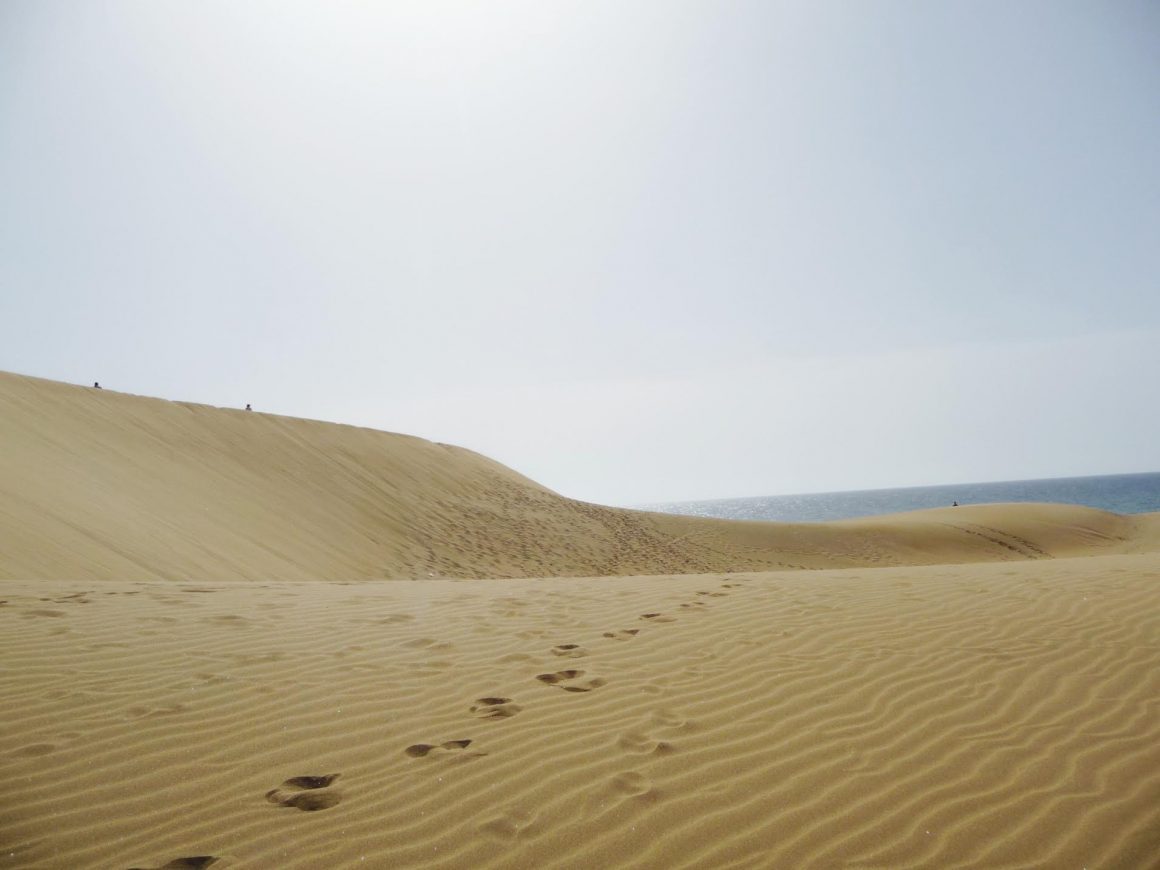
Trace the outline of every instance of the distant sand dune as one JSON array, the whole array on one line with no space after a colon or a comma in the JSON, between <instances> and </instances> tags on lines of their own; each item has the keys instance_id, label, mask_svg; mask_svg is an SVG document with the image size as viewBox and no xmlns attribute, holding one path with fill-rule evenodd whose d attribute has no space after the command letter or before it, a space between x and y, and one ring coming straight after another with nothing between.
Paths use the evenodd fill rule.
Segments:
<instances>
[{"instance_id":1,"label":"distant sand dune","mask_svg":"<svg viewBox=\"0 0 1160 870\"><path fill-rule=\"evenodd\" d=\"M975 506L848 522L815 525L732 522L613 509L567 499L472 451L368 429L127 395L0 373L0 525L8 537L0 558L0 577L279 579L574 576L683 573L1010 560L1160 549L1160 518L1129 518L1071 506Z\"/></svg>"},{"instance_id":2,"label":"distant sand dune","mask_svg":"<svg viewBox=\"0 0 1160 870\"><path fill-rule=\"evenodd\" d=\"M0 769L0 867L39 868L670 868L1156 868L1160 837L1160 515L1128 517L1060 505L969 506L819 525L732 523L610 509L566 499L470 451L364 429L147 399L0 374Z\"/></svg>"}]
</instances>

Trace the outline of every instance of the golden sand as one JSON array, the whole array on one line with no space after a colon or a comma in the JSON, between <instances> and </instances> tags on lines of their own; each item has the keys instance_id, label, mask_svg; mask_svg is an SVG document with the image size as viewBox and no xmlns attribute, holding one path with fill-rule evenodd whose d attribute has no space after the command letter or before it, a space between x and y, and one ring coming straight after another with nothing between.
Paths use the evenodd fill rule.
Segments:
<instances>
[{"instance_id":1,"label":"golden sand","mask_svg":"<svg viewBox=\"0 0 1160 870\"><path fill-rule=\"evenodd\" d=\"M1152 868L1160 843L1160 516L1125 517L1061 505L975 506L824 525L736 524L609 509L565 499L472 452L369 430L101 392L0 374L0 687L6 708L0 739L0 867L165 867L266 868L375 867L1069 867Z\"/></svg>"}]
</instances>

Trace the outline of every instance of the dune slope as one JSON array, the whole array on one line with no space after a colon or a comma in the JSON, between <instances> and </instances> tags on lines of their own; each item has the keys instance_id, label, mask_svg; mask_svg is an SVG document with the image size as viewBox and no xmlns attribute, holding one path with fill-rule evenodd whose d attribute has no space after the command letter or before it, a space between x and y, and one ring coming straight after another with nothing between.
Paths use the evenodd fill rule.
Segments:
<instances>
[{"instance_id":1,"label":"dune slope","mask_svg":"<svg viewBox=\"0 0 1160 870\"><path fill-rule=\"evenodd\" d=\"M365 429L149 399L0 374L0 695L7 701L0 737L0 867L29 868L594 868L1150 868L1160 852L1160 516L1127 517L1063 505L970 506L820 525L722 522L611 509L566 499L471 451Z\"/></svg>"},{"instance_id":2,"label":"dune slope","mask_svg":"<svg viewBox=\"0 0 1160 870\"><path fill-rule=\"evenodd\" d=\"M363 579L449 577L507 577L654 574L1014 560L1092 553L1139 552L1157 547L1156 518L1133 518L1062 506L981 506L868 521L809 525L728 522L607 508L564 498L491 460L462 448L356 427L134 396L0 373L0 577L124 579Z\"/></svg>"}]
</instances>

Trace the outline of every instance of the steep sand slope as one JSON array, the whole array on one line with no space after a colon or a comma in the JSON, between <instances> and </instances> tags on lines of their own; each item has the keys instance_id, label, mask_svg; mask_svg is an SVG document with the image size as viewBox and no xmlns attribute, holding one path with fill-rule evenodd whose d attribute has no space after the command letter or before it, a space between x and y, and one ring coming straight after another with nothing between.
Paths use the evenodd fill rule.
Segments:
<instances>
[{"instance_id":1,"label":"steep sand slope","mask_svg":"<svg viewBox=\"0 0 1160 870\"><path fill-rule=\"evenodd\" d=\"M43 868L159 867L179 857L216 857L218 868L882 868L1152 868L1160 849L1160 559L1146 554L974 565L642 578L331 583L315 581L252 583L6 581L0 584L0 689L7 706L0 738L0 867Z\"/></svg>"},{"instance_id":2,"label":"steep sand slope","mask_svg":"<svg viewBox=\"0 0 1160 870\"><path fill-rule=\"evenodd\" d=\"M0 373L0 577L124 579L321 579L567 576L676 573L1032 559L1053 556L1152 550L1158 547L1158 517L1134 518L1063 506L980 506L855 522L814 525L726 522L612 509L567 499L476 453L416 438L348 426L140 397Z\"/></svg>"}]
</instances>

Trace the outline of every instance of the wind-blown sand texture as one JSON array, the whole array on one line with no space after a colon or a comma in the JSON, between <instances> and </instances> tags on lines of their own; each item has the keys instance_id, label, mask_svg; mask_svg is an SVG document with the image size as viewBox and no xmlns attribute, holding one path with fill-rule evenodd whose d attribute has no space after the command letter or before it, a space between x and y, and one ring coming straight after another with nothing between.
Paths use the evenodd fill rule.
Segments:
<instances>
[{"instance_id":1,"label":"wind-blown sand texture","mask_svg":"<svg viewBox=\"0 0 1160 870\"><path fill-rule=\"evenodd\" d=\"M601 508L565 499L469 451L357 428L165 402L5 375L0 377L0 578L0 688L6 703L0 738L0 867L595 867L1154 867L1160 850L1160 516L1124 517L1064 506L978 506L819 526L715 522Z\"/></svg>"}]
</instances>

